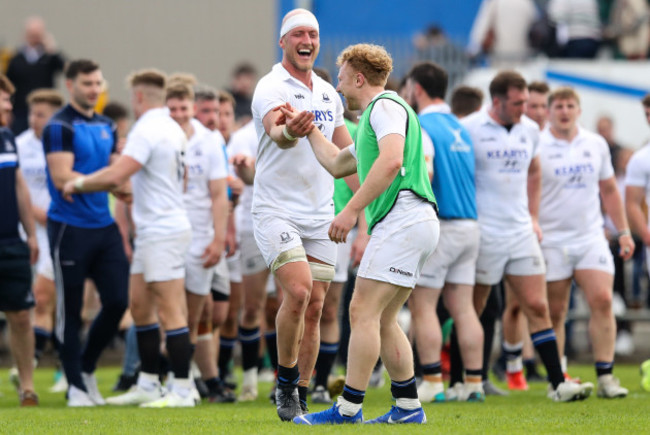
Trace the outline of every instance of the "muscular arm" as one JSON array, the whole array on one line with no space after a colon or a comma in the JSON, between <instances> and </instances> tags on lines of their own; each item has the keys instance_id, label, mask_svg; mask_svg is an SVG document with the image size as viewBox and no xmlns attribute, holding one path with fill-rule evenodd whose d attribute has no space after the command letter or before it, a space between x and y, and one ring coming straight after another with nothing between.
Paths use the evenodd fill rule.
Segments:
<instances>
[{"instance_id":1,"label":"muscular arm","mask_svg":"<svg viewBox=\"0 0 650 435\"><path fill-rule=\"evenodd\" d=\"M632 186L628 185L626 188L625 197L625 204L631 230L641 238L646 246L650 246L650 232L647 225L647 220L642 207L645 195L645 188L641 186Z\"/></svg>"},{"instance_id":2,"label":"muscular arm","mask_svg":"<svg viewBox=\"0 0 650 435\"><path fill-rule=\"evenodd\" d=\"M83 177L83 185L80 190L75 184L76 178L67 182L64 187L64 195L76 193L114 190L128 181L130 177L142 168L141 164L130 156L121 155L115 163L110 166Z\"/></svg>"},{"instance_id":3,"label":"muscular arm","mask_svg":"<svg viewBox=\"0 0 650 435\"><path fill-rule=\"evenodd\" d=\"M214 238L204 254L205 261L204 266L210 267L218 263L224 250L229 211L229 207L227 193L227 183L225 178L223 179L209 180L209 190L212 203L211 208L214 230Z\"/></svg>"},{"instance_id":4,"label":"muscular arm","mask_svg":"<svg viewBox=\"0 0 650 435\"><path fill-rule=\"evenodd\" d=\"M262 121L267 135L282 149L286 149L294 147L297 143L298 139L297 140L298 134L295 130L290 127L293 120L287 120L286 124L277 125L277 122L283 114L280 111L272 110L265 115ZM286 126L288 134L297 138L294 140L287 139L283 132L284 127Z\"/></svg>"},{"instance_id":5,"label":"muscular arm","mask_svg":"<svg viewBox=\"0 0 650 435\"><path fill-rule=\"evenodd\" d=\"M22 175L20 168L16 168L16 194L18 206L19 217L28 238L27 242L30 249L30 260L31 264L34 264L38 258L38 246L36 240L34 217L32 213L31 200L27 184Z\"/></svg>"},{"instance_id":6,"label":"muscular arm","mask_svg":"<svg viewBox=\"0 0 650 435\"><path fill-rule=\"evenodd\" d=\"M348 149L341 150L334 144L328 141L322 133L316 127L307 135L315 155L320 164L335 178L341 178L356 173L356 160L352 154Z\"/></svg>"},{"instance_id":7,"label":"muscular arm","mask_svg":"<svg viewBox=\"0 0 650 435\"><path fill-rule=\"evenodd\" d=\"M531 161L528 171L527 187L528 201L528 208L533 221L533 228L539 240L541 241L542 235L538 224L539 212L539 207L541 199L541 166L539 157L534 157Z\"/></svg>"},{"instance_id":8,"label":"muscular arm","mask_svg":"<svg viewBox=\"0 0 650 435\"><path fill-rule=\"evenodd\" d=\"M47 164L53 183L57 189L62 190L65 183L83 175L73 170L74 160L74 155L72 152L64 151L58 152L51 152L46 155Z\"/></svg>"}]
</instances>

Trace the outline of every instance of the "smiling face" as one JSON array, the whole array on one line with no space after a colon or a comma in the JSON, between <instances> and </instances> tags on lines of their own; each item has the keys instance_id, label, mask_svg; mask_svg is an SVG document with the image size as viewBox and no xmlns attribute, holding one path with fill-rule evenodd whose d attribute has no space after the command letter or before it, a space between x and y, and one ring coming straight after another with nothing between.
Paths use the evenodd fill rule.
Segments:
<instances>
[{"instance_id":1,"label":"smiling face","mask_svg":"<svg viewBox=\"0 0 650 435\"><path fill-rule=\"evenodd\" d=\"M188 98L183 99L175 98L169 98L166 104L169 109L171 118L175 120L182 128L186 127L194 116L194 101Z\"/></svg>"},{"instance_id":2,"label":"smiling face","mask_svg":"<svg viewBox=\"0 0 650 435\"><path fill-rule=\"evenodd\" d=\"M358 75L361 74L351 69L353 68L346 62L340 67L337 79L338 77L338 83L336 89L346 100L347 104L349 110L356 110L360 109L358 101L356 97L357 84L359 79Z\"/></svg>"},{"instance_id":3,"label":"smiling face","mask_svg":"<svg viewBox=\"0 0 650 435\"><path fill-rule=\"evenodd\" d=\"M289 65L294 69L298 71L307 72L311 70L319 52L320 45L319 34L318 30L311 27L303 26L294 28L280 39L280 46L283 50L283 63L286 67Z\"/></svg>"}]
</instances>

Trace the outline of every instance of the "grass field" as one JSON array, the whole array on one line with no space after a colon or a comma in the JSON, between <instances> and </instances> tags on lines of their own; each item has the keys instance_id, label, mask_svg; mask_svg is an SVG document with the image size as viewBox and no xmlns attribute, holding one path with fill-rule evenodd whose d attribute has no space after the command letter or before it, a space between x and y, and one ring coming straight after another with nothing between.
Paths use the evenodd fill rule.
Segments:
<instances>
[{"instance_id":1,"label":"grass field","mask_svg":"<svg viewBox=\"0 0 650 435\"><path fill-rule=\"evenodd\" d=\"M630 389L630 394L626 399L610 400L598 399L595 394L584 402L568 403L554 403L545 397L545 385L532 383L530 391L514 393L507 397L489 397L484 404L454 403L424 405L429 422L426 426L376 427L339 426L311 428L280 422L267 398L271 384L261 384L260 398L255 403L227 404L203 404L193 409L148 409L108 407L85 409L67 409L63 394L51 394L46 391L52 383L53 371L49 369L36 370L36 383L42 405L37 408L17 408L17 395L8 380L8 370L0 370L0 434L30 433L35 434L63 433L68 434L162 434L225 433L229 435L240 434L269 434L294 432L343 433L413 433L479 433L483 434L540 433L626 433L630 434L647 433L650 429L650 393L643 392L639 386L638 366L616 366L616 374L621 378L622 384ZM364 407L364 414L367 419L383 414L391 406L389 385L380 389L368 391ZM97 372L100 389L106 396L111 395L110 389L118 374L118 369L104 368ZM571 375L594 382L595 374L591 366L571 366ZM312 405L310 410L321 410L327 406Z\"/></svg>"}]
</instances>

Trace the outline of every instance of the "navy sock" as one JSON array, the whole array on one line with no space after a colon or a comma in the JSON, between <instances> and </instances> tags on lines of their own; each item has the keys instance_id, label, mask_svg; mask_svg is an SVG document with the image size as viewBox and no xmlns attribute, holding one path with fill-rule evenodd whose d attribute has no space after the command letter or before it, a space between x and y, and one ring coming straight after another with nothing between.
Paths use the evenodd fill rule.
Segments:
<instances>
[{"instance_id":1,"label":"navy sock","mask_svg":"<svg viewBox=\"0 0 650 435\"><path fill-rule=\"evenodd\" d=\"M229 372L229 365L232 358L233 349L235 345L236 338L232 338L221 336L220 339L220 344L218 364L220 378L223 380L228 376Z\"/></svg>"},{"instance_id":2,"label":"navy sock","mask_svg":"<svg viewBox=\"0 0 650 435\"><path fill-rule=\"evenodd\" d=\"M410 379L403 381L391 381L391 390L392 394L395 399L403 398L412 399L418 399L417 388L416 384L415 377L411 377Z\"/></svg>"},{"instance_id":3,"label":"navy sock","mask_svg":"<svg viewBox=\"0 0 650 435\"><path fill-rule=\"evenodd\" d=\"M441 375L441 365L440 361L429 364L423 365L422 366L422 371L423 375L428 376L432 376Z\"/></svg>"},{"instance_id":4,"label":"navy sock","mask_svg":"<svg viewBox=\"0 0 650 435\"><path fill-rule=\"evenodd\" d=\"M555 334L552 328L547 329L531 334L531 337L533 344L538 352L546 369L549 380L555 390L560 383L564 382L564 376L562 372Z\"/></svg>"},{"instance_id":5,"label":"navy sock","mask_svg":"<svg viewBox=\"0 0 650 435\"><path fill-rule=\"evenodd\" d=\"M252 328L247 328L239 327L239 340L241 344L242 352L242 366L244 371L252 368L257 367L258 357L260 345L260 327Z\"/></svg>"},{"instance_id":6,"label":"navy sock","mask_svg":"<svg viewBox=\"0 0 650 435\"><path fill-rule=\"evenodd\" d=\"M41 328L34 327L35 345L35 359L39 360L43 353L48 341L50 340L52 333Z\"/></svg>"},{"instance_id":7,"label":"navy sock","mask_svg":"<svg viewBox=\"0 0 650 435\"><path fill-rule=\"evenodd\" d=\"M344 387L342 395L344 399L351 403L358 404L362 404L365 396L365 391L355 389L346 384Z\"/></svg>"},{"instance_id":8,"label":"navy sock","mask_svg":"<svg viewBox=\"0 0 650 435\"><path fill-rule=\"evenodd\" d=\"M595 364L596 371L598 377L605 375L612 374L613 370L614 362L597 361Z\"/></svg>"},{"instance_id":9,"label":"navy sock","mask_svg":"<svg viewBox=\"0 0 650 435\"><path fill-rule=\"evenodd\" d=\"M150 374L159 374L160 359L159 357L160 351L160 335L159 326L156 322L156 324L136 326L137 343L141 364L141 371Z\"/></svg>"},{"instance_id":10,"label":"navy sock","mask_svg":"<svg viewBox=\"0 0 650 435\"><path fill-rule=\"evenodd\" d=\"M277 348L277 335L275 331L271 331L273 332L268 332L264 334L266 346L271 365L274 371L277 370L278 363Z\"/></svg>"},{"instance_id":11,"label":"navy sock","mask_svg":"<svg viewBox=\"0 0 650 435\"><path fill-rule=\"evenodd\" d=\"M191 349L191 345L189 337L189 329L186 327L182 327L177 329L166 331L166 345L168 356L172 370L176 379L187 379L189 375Z\"/></svg>"},{"instance_id":12,"label":"navy sock","mask_svg":"<svg viewBox=\"0 0 650 435\"><path fill-rule=\"evenodd\" d=\"M315 381L315 386L321 386L326 387L327 385L328 377L331 371L337 356L339 343L329 343L321 341L318 355L315 367L316 372Z\"/></svg>"},{"instance_id":13,"label":"navy sock","mask_svg":"<svg viewBox=\"0 0 650 435\"><path fill-rule=\"evenodd\" d=\"M286 367L278 364L278 386L284 386L297 385L299 378L299 371L297 365L293 367Z\"/></svg>"}]
</instances>

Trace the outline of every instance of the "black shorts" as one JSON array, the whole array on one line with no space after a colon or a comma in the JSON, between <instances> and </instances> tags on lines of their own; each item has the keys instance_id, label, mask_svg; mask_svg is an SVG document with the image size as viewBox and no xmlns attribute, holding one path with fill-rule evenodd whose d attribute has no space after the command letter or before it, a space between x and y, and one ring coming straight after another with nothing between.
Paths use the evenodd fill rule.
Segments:
<instances>
[{"instance_id":1,"label":"black shorts","mask_svg":"<svg viewBox=\"0 0 650 435\"><path fill-rule=\"evenodd\" d=\"M24 242L20 241L12 244L0 244L0 311L21 311L33 307L35 303L31 289L32 281L32 271L30 263L30 252L28 246Z\"/></svg>"},{"instance_id":2,"label":"black shorts","mask_svg":"<svg viewBox=\"0 0 650 435\"><path fill-rule=\"evenodd\" d=\"M214 289L211 289L212 300L215 302L225 302L229 301L230 296L219 291Z\"/></svg>"}]
</instances>

